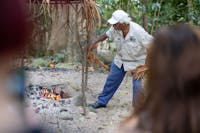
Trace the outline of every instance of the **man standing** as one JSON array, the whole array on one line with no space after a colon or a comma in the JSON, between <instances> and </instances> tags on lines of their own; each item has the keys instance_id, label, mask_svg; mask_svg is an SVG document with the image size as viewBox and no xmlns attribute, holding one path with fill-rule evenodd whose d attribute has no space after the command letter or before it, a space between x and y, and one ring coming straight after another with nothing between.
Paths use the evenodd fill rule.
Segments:
<instances>
[{"instance_id":1,"label":"man standing","mask_svg":"<svg viewBox=\"0 0 200 133\"><path fill-rule=\"evenodd\" d=\"M99 42L103 41L108 38L114 41L115 44L117 49L117 53L111 66L110 72L108 76L102 92L99 94L98 99L95 103L88 105L96 109L98 108L105 107L116 91L121 83L127 71L135 69L138 65L142 65L145 64L146 54L146 48L148 48L148 45L152 38L152 36L147 33L141 26L131 21L131 19L127 13L125 11L121 10L115 10L117 11L113 12L112 16L108 21L108 23L112 25L110 29L105 33L103 34L98 38L91 44L89 46L89 52L93 49L97 48ZM136 102L136 97L141 88L141 79L137 79L139 80L133 80L133 106Z\"/></svg>"}]
</instances>

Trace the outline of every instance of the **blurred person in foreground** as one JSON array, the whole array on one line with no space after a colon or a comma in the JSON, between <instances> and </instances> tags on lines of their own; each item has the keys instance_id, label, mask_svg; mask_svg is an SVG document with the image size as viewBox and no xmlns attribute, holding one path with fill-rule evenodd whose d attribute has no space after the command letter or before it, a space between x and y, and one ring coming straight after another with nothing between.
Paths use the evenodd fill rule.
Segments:
<instances>
[{"instance_id":1,"label":"blurred person in foreground","mask_svg":"<svg viewBox=\"0 0 200 133\"><path fill-rule=\"evenodd\" d=\"M148 65L149 70L147 77L147 81L145 95L146 96L144 102L140 106L136 108L131 116L121 124L119 133L188 133L200 133L200 65L200 28L195 28L186 24L177 24L177 25L166 27L168 28L163 28L157 31L154 37L151 47L147 65Z\"/></svg>"},{"instance_id":2,"label":"blurred person in foreground","mask_svg":"<svg viewBox=\"0 0 200 133\"><path fill-rule=\"evenodd\" d=\"M31 32L29 25L26 21L26 17L25 13L28 13L24 10L25 4L23 0L2 0L0 6L0 63L1 61L0 70L0 133L36 133L40 131L37 129L36 118L34 121L34 116L32 115L30 110L26 112L23 105L24 101L24 89L25 89L24 85L25 79L23 71L18 71L13 69L13 63L15 62L14 58L15 59L25 47L28 36Z\"/></svg>"},{"instance_id":3,"label":"blurred person in foreground","mask_svg":"<svg viewBox=\"0 0 200 133\"><path fill-rule=\"evenodd\" d=\"M99 94L98 99L95 103L89 105L96 109L99 108L106 107L109 101L112 97L120 85L127 71L129 71L134 70L137 66L145 64L146 54L146 50L148 47L149 42L152 40L152 36L145 31L141 26L136 23L132 22L130 17L129 16L125 11L121 10L117 10L113 12L112 16L108 21L108 23L112 25L110 29L105 33L100 36L94 41L89 45L89 52L93 49L97 48L99 42L106 40L108 38L111 40L113 40L116 46L117 52L113 62L112 63L108 77L101 93ZM134 79L133 82L133 105L137 104L136 103L136 98L137 94L141 91L142 86L141 83L141 79ZM134 72L133 75L134 77Z\"/></svg>"}]
</instances>

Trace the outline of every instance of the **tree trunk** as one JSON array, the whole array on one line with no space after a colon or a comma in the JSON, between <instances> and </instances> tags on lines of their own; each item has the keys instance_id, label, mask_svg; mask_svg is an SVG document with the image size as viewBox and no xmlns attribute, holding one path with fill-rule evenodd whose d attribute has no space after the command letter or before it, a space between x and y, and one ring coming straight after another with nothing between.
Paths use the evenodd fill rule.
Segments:
<instances>
[{"instance_id":1,"label":"tree trunk","mask_svg":"<svg viewBox=\"0 0 200 133\"><path fill-rule=\"evenodd\" d=\"M80 25L80 23L79 19L81 18L81 14L77 14L79 15L77 19L76 16L77 16L74 8L72 7L76 5L63 5L61 8L58 4L59 7L56 12L56 9L53 15L52 29L51 34L50 43L48 47L48 50L52 50L56 52L63 52L67 53L67 57L66 61L69 62L73 62L80 61L82 56L80 50L80 48L77 41L76 29L80 31L79 27L77 27L75 23L77 20L79 24L77 25Z\"/></svg>"},{"instance_id":2,"label":"tree trunk","mask_svg":"<svg viewBox=\"0 0 200 133\"><path fill-rule=\"evenodd\" d=\"M142 0L142 8L143 6L142 15L142 25L146 31L148 28L148 18L146 14L147 12L147 0Z\"/></svg>"},{"instance_id":3,"label":"tree trunk","mask_svg":"<svg viewBox=\"0 0 200 133\"><path fill-rule=\"evenodd\" d=\"M192 11L193 7L192 0L187 0L188 14L188 20L190 24L193 24L192 15Z\"/></svg>"}]
</instances>

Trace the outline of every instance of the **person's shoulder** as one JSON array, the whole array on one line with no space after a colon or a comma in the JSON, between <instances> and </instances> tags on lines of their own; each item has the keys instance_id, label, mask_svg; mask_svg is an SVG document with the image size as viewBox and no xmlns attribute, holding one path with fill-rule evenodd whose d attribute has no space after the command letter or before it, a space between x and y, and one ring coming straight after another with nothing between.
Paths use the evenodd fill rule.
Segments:
<instances>
[{"instance_id":1,"label":"person's shoulder","mask_svg":"<svg viewBox=\"0 0 200 133\"><path fill-rule=\"evenodd\" d=\"M132 28L131 28L134 34L138 34L140 36L142 34L146 33L146 30L140 25L134 22L130 22L130 24Z\"/></svg>"},{"instance_id":2,"label":"person's shoulder","mask_svg":"<svg viewBox=\"0 0 200 133\"><path fill-rule=\"evenodd\" d=\"M137 29L143 29L143 27L137 23L132 21L131 20L130 25Z\"/></svg>"}]
</instances>

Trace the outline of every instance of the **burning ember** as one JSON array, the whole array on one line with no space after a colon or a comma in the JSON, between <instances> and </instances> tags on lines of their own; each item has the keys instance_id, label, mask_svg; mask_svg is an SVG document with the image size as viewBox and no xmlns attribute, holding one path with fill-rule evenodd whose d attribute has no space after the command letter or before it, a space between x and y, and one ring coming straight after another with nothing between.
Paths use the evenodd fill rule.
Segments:
<instances>
[{"instance_id":1,"label":"burning ember","mask_svg":"<svg viewBox=\"0 0 200 133\"><path fill-rule=\"evenodd\" d=\"M31 85L26 88L26 94L25 92L26 97L33 98L33 99L37 98L35 99L45 98L55 100L57 100L69 98L71 97L67 91L66 90L65 85L59 84L57 85L46 86L34 85L36 86L32 85Z\"/></svg>"},{"instance_id":2,"label":"burning ember","mask_svg":"<svg viewBox=\"0 0 200 133\"><path fill-rule=\"evenodd\" d=\"M68 98L69 96L70 95L66 96L66 95L62 89L60 88L56 88L50 89L46 88L42 88L41 91L41 97L45 98L49 98L53 100L60 100L62 98Z\"/></svg>"}]
</instances>

